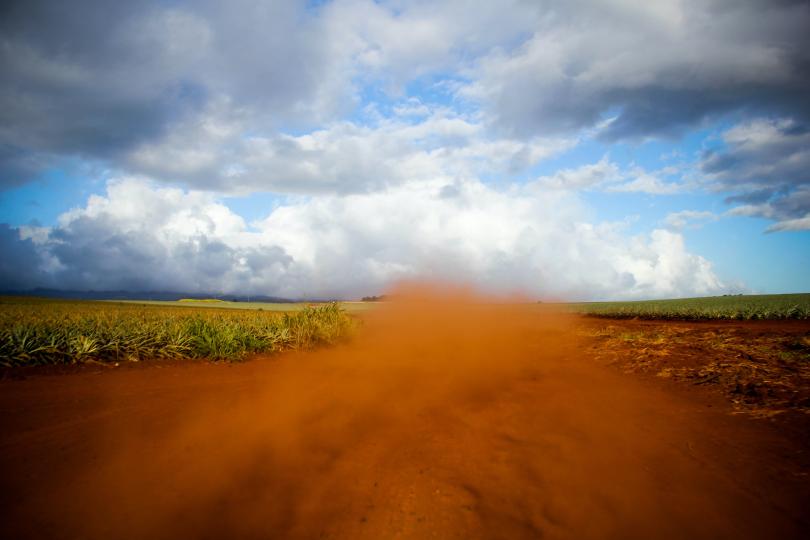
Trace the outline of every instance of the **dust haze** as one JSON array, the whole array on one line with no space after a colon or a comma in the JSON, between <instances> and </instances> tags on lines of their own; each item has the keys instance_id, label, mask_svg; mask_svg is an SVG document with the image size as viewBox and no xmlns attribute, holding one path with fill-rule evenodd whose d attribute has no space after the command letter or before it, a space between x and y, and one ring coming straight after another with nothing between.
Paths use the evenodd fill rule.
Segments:
<instances>
[{"instance_id":1,"label":"dust haze","mask_svg":"<svg viewBox=\"0 0 810 540\"><path fill-rule=\"evenodd\" d=\"M113 538L639 538L791 537L798 534L776 509L759 504L739 486L733 467L707 466L698 458L706 425L686 422L668 396L580 359L573 317L536 304L502 303L465 289L413 283L390 292L392 299L364 315L362 327L350 341L335 348L256 359L236 365L173 366L84 376L91 395L74 396L69 376L52 400L75 410L75 425L49 425L46 411L38 421L47 428L23 433L29 452L6 451L3 506L15 519L5 521L12 537ZM25 472L33 460L41 463L34 481Z\"/></svg>"}]
</instances>

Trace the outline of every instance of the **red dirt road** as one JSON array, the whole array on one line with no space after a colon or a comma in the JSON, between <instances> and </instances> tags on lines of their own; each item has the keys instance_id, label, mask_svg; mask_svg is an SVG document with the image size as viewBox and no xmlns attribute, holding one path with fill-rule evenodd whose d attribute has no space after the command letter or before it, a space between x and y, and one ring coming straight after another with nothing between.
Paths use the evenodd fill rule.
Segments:
<instances>
[{"instance_id":1,"label":"red dirt road","mask_svg":"<svg viewBox=\"0 0 810 540\"><path fill-rule=\"evenodd\" d=\"M729 414L722 401L618 372L585 359L571 319L508 307L472 305L460 300L444 304L416 302L373 312L353 344L307 354L291 354L230 365L199 363L113 369L0 381L0 533L7 538L760 538L807 538L810 531L805 504L809 495L805 448L767 423Z\"/></svg>"}]
</instances>

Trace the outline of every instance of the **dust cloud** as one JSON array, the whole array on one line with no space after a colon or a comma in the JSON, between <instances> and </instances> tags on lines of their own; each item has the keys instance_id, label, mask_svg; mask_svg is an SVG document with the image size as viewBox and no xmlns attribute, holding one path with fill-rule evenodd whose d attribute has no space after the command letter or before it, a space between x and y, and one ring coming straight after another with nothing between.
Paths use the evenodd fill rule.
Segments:
<instances>
[{"instance_id":1,"label":"dust cloud","mask_svg":"<svg viewBox=\"0 0 810 540\"><path fill-rule=\"evenodd\" d=\"M8 485L17 496L6 501L8 531L15 537L104 538L685 538L790 536L796 532L771 509L762 507L737 488L732 472L704 466L676 443L695 439L696 426L685 425L668 399L577 358L577 336L570 316L531 304L501 303L460 288L411 284L392 291L392 298L364 316L363 327L349 343L319 351L259 359L232 366L178 366L111 373L92 380L64 377L63 407L75 410L72 429L42 428L28 445L28 455L7 453Z\"/></svg>"}]
</instances>

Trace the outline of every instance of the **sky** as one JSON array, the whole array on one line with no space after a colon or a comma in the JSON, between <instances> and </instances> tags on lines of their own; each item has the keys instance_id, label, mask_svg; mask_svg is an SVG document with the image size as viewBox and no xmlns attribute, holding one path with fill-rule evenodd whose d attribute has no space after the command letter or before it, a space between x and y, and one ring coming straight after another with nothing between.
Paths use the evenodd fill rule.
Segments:
<instances>
[{"instance_id":1,"label":"sky","mask_svg":"<svg viewBox=\"0 0 810 540\"><path fill-rule=\"evenodd\" d=\"M468 283L489 292L547 299L599 300L810 291L810 2L786 0L369 1L215 0L49 1L2 2L0 25L0 291L40 288L258 294L296 298L355 298L379 293L400 280L428 279Z\"/></svg>"}]
</instances>

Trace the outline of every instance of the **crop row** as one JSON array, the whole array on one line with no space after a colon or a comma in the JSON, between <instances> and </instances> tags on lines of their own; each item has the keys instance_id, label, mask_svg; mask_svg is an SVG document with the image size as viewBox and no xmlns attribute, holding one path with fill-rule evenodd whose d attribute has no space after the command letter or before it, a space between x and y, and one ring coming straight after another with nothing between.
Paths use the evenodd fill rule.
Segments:
<instances>
[{"instance_id":1,"label":"crop row","mask_svg":"<svg viewBox=\"0 0 810 540\"><path fill-rule=\"evenodd\" d=\"M590 316L617 318L663 319L682 320L715 320L719 319L742 320L786 319L810 319L810 294L786 294L784 295L763 295L729 296L651 301L621 302L600 302L571 304L573 310Z\"/></svg>"},{"instance_id":2,"label":"crop row","mask_svg":"<svg viewBox=\"0 0 810 540\"><path fill-rule=\"evenodd\" d=\"M279 314L257 311L161 308L81 302L47 302L39 304L0 302L0 365L11 366L82 362L90 360L108 362L157 358L192 358L237 359L249 353L301 349L334 342L347 334L353 326L353 320L335 303L291 313Z\"/></svg>"}]
</instances>

